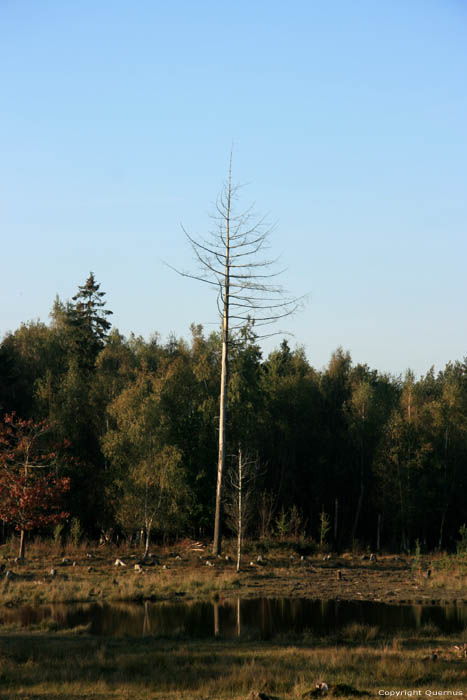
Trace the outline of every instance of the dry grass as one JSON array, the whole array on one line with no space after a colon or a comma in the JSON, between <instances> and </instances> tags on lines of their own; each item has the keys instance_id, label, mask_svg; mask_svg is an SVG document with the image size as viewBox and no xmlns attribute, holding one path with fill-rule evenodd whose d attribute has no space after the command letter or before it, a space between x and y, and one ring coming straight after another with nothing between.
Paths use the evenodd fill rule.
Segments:
<instances>
[{"instance_id":1,"label":"dry grass","mask_svg":"<svg viewBox=\"0 0 467 700\"><path fill-rule=\"evenodd\" d=\"M0 587L0 595L4 604L17 605L28 603L35 604L70 602L86 602L151 599L169 599L178 595L185 595L189 597L208 597L217 592L237 590L238 586L238 578L236 574L224 574L213 576L190 574L181 579L166 572L153 572L142 575L129 571L107 574L81 574L79 570L68 575L58 575L53 579L46 575L29 580L21 578L22 573L18 574L18 579L12 581L4 580Z\"/></svg>"},{"instance_id":2,"label":"dry grass","mask_svg":"<svg viewBox=\"0 0 467 700\"><path fill-rule=\"evenodd\" d=\"M465 592L465 579L467 575L467 557L465 554L461 555L453 555L441 554L432 558L429 564L429 570L430 574L428 578L427 576L428 568L426 572L420 572L421 576L427 577L427 584L428 589L435 591L442 590L450 590L459 593Z\"/></svg>"},{"instance_id":3,"label":"dry grass","mask_svg":"<svg viewBox=\"0 0 467 700\"><path fill-rule=\"evenodd\" d=\"M133 551L122 548L108 548L98 549L85 545L64 548L53 543L35 541L28 549L25 561L20 563L12 555L11 548L1 547L0 561L5 570L13 571L14 576L12 580L3 579L0 583L0 592L3 603L14 605L68 602L83 602L154 599L168 599L182 594L194 598L208 597L217 592L236 590L240 584L239 577L232 566L217 561L213 567L205 566L206 556L200 560L198 555L185 556L183 560L174 556L174 552L159 551L156 566L143 566L144 572L138 572L133 569L139 558ZM117 568L114 563L117 558L123 560L127 566ZM56 574L51 574L53 568Z\"/></svg>"},{"instance_id":4,"label":"dry grass","mask_svg":"<svg viewBox=\"0 0 467 700\"><path fill-rule=\"evenodd\" d=\"M467 660L458 658L451 650L453 640L448 638L424 639L398 637L392 640L378 636L368 643L349 646L342 643L322 640L311 645L301 642L292 645L241 641L166 642L152 638L104 639L47 633L0 636L0 698L11 700L15 698L94 698L102 700L113 698L131 698L137 700L219 699L237 700L248 697L251 692L260 690L284 700L296 700L322 679L332 686L340 685L378 695L379 690L419 689L423 695L425 690L467 691ZM438 661L430 660L433 643L440 649ZM339 696L352 697L350 691Z\"/></svg>"},{"instance_id":5,"label":"dry grass","mask_svg":"<svg viewBox=\"0 0 467 700\"><path fill-rule=\"evenodd\" d=\"M276 548L270 543L267 549L263 543L249 543L249 550L240 573L236 574L232 546L226 542L226 553L232 548L230 559L215 559L209 556L209 547L194 547L193 542L185 541L169 547L154 548L157 565L144 567L144 573L136 573L133 568L139 557L138 552L125 546L100 548L84 543L76 547L38 540L29 545L25 563L15 562L16 542L0 547L0 564L15 573L13 581L0 580L0 593L4 602L17 605L25 603L113 601L117 600L168 599L183 595L189 598L209 597L218 592L229 591L239 593L242 597L257 596L281 597L288 596L326 599L371 600L419 603L437 601L463 600L467 561L465 557L414 558L394 556L379 557L375 564L350 553L325 559L318 555L301 557L299 552L279 542ZM113 563L117 557L127 563L126 567L115 567ZM63 556L74 562L75 566L61 566ZM258 563L256 557L260 552L264 560ZM56 577L49 575L52 568L56 569ZM432 576L426 576L429 568Z\"/></svg>"},{"instance_id":6,"label":"dry grass","mask_svg":"<svg viewBox=\"0 0 467 700\"><path fill-rule=\"evenodd\" d=\"M425 691L467 691L467 660L453 650L453 644L467 641L467 632L454 638L443 637L434 625L422 627L416 632L385 635L378 627L354 623L325 638L310 633L284 635L273 642L239 640L164 640L148 636L115 638L91 637L86 626L60 632L52 616L30 629L15 626L13 614L0 631L0 700L53 700L86 698L90 700L239 700L248 698L252 691L262 691L281 700L298 700L319 681L351 689L339 697L350 699L352 687L378 698L378 691L418 689L424 697ZM420 572L408 558L383 557L374 565L350 555L330 560L315 557L302 560L297 553L282 548L263 552L264 564L251 567L247 558L243 571L236 575L233 561L213 560L206 551L192 552L189 543L155 551L160 562L141 573L134 572L135 552L124 548L91 548L87 545L65 549L38 542L28 550L26 563L18 564L6 547L0 550L4 565L19 575L15 580L0 582L3 603L93 601L167 600L183 595L194 600L232 591L241 596L287 595L330 598L347 592L349 598L449 599L450 594L460 600L463 563L455 558L423 559ZM64 556L76 562L76 566L58 566ZM115 557L125 560L127 567L114 567ZM436 661L431 659L432 649L440 649ZM342 570L344 581L337 580L336 569ZM53 566L58 572L53 579L48 573ZM433 571L429 578L425 575L428 567ZM250 559L256 562L254 548Z\"/></svg>"}]
</instances>

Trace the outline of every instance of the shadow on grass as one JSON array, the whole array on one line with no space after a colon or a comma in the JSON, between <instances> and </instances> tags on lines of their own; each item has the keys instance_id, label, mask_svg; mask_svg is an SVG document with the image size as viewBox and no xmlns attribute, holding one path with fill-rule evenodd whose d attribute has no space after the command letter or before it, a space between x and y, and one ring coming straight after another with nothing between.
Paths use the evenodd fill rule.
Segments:
<instances>
[{"instance_id":1,"label":"shadow on grass","mask_svg":"<svg viewBox=\"0 0 467 700\"><path fill-rule=\"evenodd\" d=\"M283 699L300 697L318 681L324 680L329 684L346 684L364 691L374 691L387 687L390 678L391 688L418 687L434 683L446 690L465 682L467 664L448 652L453 643L453 638L395 638L373 634L363 628L346 630L345 636L324 639L286 638L273 642L238 640L174 640L130 637L118 638L25 633L0 636L0 698L31 700L92 698L98 700L121 698L148 700L215 698L230 700L245 698L253 691L267 689L267 694ZM428 659L434 644L442 649L438 661L434 664Z\"/></svg>"}]
</instances>

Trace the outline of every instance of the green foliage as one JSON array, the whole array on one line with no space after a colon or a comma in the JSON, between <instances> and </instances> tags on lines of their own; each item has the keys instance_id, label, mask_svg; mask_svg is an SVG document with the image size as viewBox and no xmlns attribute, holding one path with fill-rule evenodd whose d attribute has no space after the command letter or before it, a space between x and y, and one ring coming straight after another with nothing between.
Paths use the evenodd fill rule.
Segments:
<instances>
[{"instance_id":1,"label":"green foliage","mask_svg":"<svg viewBox=\"0 0 467 700\"><path fill-rule=\"evenodd\" d=\"M147 537L152 528L174 533L183 526L190 497L180 449L171 443L171 432L164 409L173 398L171 391L171 382L178 362L166 364L158 374L143 369L136 372L135 381L114 400L108 409L116 427L108 431L102 441L104 453L113 466L116 478L109 488L108 493L113 502L117 520L127 533L141 528L145 529Z\"/></svg>"},{"instance_id":2,"label":"green foliage","mask_svg":"<svg viewBox=\"0 0 467 700\"><path fill-rule=\"evenodd\" d=\"M290 538L295 539L304 538L305 534L304 529L304 519L302 514L295 504L288 509L282 507L275 521L275 532L279 539L284 540Z\"/></svg>"},{"instance_id":3,"label":"green foliage","mask_svg":"<svg viewBox=\"0 0 467 700\"><path fill-rule=\"evenodd\" d=\"M71 522L70 531L70 537L71 541L74 546L78 546L83 536L83 532L80 520L76 517L74 517Z\"/></svg>"},{"instance_id":4,"label":"green foliage","mask_svg":"<svg viewBox=\"0 0 467 700\"><path fill-rule=\"evenodd\" d=\"M284 507L282 507L278 516L275 522L275 531L280 540L285 539L288 535L290 531L290 524L289 515Z\"/></svg>"},{"instance_id":5,"label":"green foliage","mask_svg":"<svg viewBox=\"0 0 467 700\"><path fill-rule=\"evenodd\" d=\"M380 544L383 548L416 552L418 539L427 551L437 549L467 553L466 521L467 450L467 361L450 363L439 373L432 370L418 380L410 371L402 378L382 374L363 364L353 365L351 355L339 347L326 367L318 371L311 366L303 349L283 341L266 357L262 357L250 323L238 335L231 349L228 399L230 444L225 447L229 456L239 443L256 454L265 468L255 482L256 534L298 540L315 533L318 546L325 547L329 540L331 515L327 514L323 535L321 519L312 534L309 524L325 502L332 516L338 500L338 532L342 548L355 542L362 552L374 546L376 524L381 521ZM152 526L162 534L175 533L201 538L210 537L216 476L221 346L219 333L205 334L201 325L193 325L190 342L173 337L164 342L156 333L148 340L133 336L127 339L111 327L102 292L92 274L70 302L54 301L50 324L30 322L7 334L0 343L0 411L49 422L54 443L69 439L72 458L62 474L70 478L70 490L63 507L80 522L83 533L96 537L102 528L120 533L143 527L145 504L162 502Z\"/></svg>"},{"instance_id":6,"label":"green foliage","mask_svg":"<svg viewBox=\"0 0 467 700\"><path fill-rule=\"evenodd\" d=\"M415 545L415 546L413 554L412 569L414 570L418 570L420 568L421 564L421 547L420 540L416 538Z\"/></svg>"},{"instance_id":7,"label":"green foliage","mask_svg":"<svg viewBox=\"0 0 467 700\"><path fill-rule=\"evenodd\" d=\"M62 541L63 532L64 528L64 522L60 522L55 525L53 532L53 540L55 544L60 544Z\"/></svg>"},{"instance_id":8,"label":"green foliage","mask_svg":"<svg viewBox=\"0 0 467 700\"><path fill-rule=\"evenodd\" d=\"M100 285L96 283L93 273L91 272L84 285L80 286L77 294L73 297L74 305L70 309L68 315L68 324L72 331L72 340L75 352L82 367L92 368L99 352L104 346L111 324L106 318L114 312L103 308L106 303L103 299L106 293L99 291Z\"/></svg>"},{"instance_id":9,"label":"green foliage","mask_svg":"<svg viewBox=\"0 0 467 700\"><path fill-rule=\"evenodd\" d=\"M289 527L289 531L291 536L297 539L304 535L304 520L302 514L298 508L295 504L290 508L289 520L290 518Z\"/></svg>"}]
</instances>

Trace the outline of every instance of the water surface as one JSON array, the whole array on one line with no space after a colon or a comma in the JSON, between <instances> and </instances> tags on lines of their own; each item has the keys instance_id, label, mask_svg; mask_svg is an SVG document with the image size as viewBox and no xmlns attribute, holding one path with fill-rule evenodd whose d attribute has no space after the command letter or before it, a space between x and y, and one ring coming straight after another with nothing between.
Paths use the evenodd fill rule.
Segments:
<instances>
[{"instance_id":1,"label":"water surface","mask_svg":"<svg viewBox=\"0 0 467 700\"><path fill-rule=\"evenodd\" d=\"M430 606L414 605L392 605L381 603L350 601L325 601L291 598L271 598L243 599L238 598L219 602L187 602L92 604L63 604L0 609L0 624L27 627L37 624L59 629L68 629L84 626L91 635L122 636L138 636L151 635L159 637L190 638L207 638L219 636L223 638L245 637L264 640L278 638L284 635L310 633L316 635L325 635L355 624L376 627L381 631L410 630L416 631L429 624L444 633L459 632L467 627L467 605Z\"/></svg>"}]
</instances>

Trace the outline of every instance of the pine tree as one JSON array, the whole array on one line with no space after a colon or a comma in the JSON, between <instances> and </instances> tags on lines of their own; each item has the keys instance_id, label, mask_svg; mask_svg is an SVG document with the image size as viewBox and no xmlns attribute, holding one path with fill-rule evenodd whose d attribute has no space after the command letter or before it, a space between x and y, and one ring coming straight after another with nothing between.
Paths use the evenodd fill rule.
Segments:
<instances>
[{"instance_id":1,"label":"pine tree","mask_svg":"<svg viewBox=\"0 0 467 700\"><path fill-rule=\"evenodd\" d=\"M84 285L80 286L77 294L72 298L75 303L72 309L70 324L74 331L74 346L79 358L80 365L87 367L93 367L98 353L104 346L111 324L106 318L114 312L103 308L106 303L103 299L105 292L99 291L100 285L95 282L94 274L91 272Z\"/></svg>"}]
</instances>

